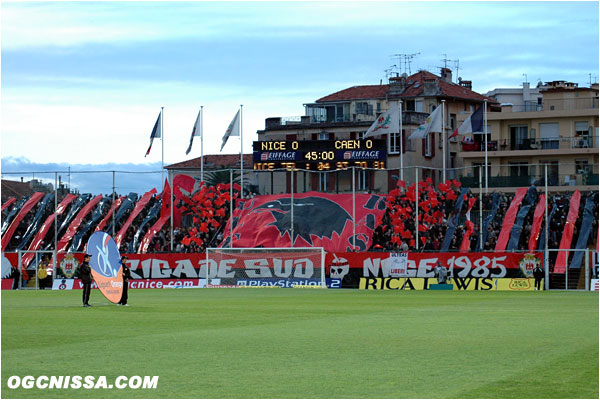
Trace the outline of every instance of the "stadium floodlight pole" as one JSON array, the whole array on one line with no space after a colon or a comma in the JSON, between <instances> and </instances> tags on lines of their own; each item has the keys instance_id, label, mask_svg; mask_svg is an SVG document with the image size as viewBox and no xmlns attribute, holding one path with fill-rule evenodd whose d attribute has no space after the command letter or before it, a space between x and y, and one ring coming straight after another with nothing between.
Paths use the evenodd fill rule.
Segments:
<instances>
[{"instance_id":1,"label":"stadium floodlight pole","mask_svg":"<svg viewBox=\"0 0 600 400\"><path fill-rule=\"evenodd\" d=\"M480 246L479 251L483 251L483 228L482 207L483 198L482 185L482 170L480 165L479 167L479 220L479 240Z\"/></svg>"},{"instance_id":2,"label":"stadium floodlight pole","mask_svg":"<svg viewBox=\"0 0 600 400\"><path fill-rule=\"evenodd\" d=\"M544 284L545 290L549 290L549 257L548 238L549 232L548 209L548 163L545 163L545 177L544 179L545 185L545 241L544 261L545 269L544 267L545 275L545 280Z\"/></svg>"},{"instance_id":3,"label":"stadium floodlight pole","mask_svg":"<svg viewBox=\"0 0 600 400\"><path fill-rule=\"evenodd\" d=\"M161 107L161 142L162 148L161 169L161 177L163 192L164 190L164 107Z\"/></svg>"},{"instance_id":4,"label":"stadium floodlight pole","mask_svg":"<svg viewBox=\"0 0 600 400\"><path fill-rule=\"evenodd\" d=\"M443 182L446 182L446 143L445 122L445 100L441 100L442 106L442 132L443 158L442 156L443 171L442 176L443 174Z\"/></svg>"},{"instance_id":5,"label":"stadium floodlight pole","mask_svg":"<svg viewBox=\"0 0 600 400\"><path fill-rule=\"evenodd\" d=\"M398 100L399 118L399 131L400 153L400 180L403 181L403 137L402 128L403 124L402 119L402 100Z\"/></svg>"},{"instance_id":6,"label":"stadium floodlight pole","mask_svg":"<svg viewBox=\"0 0 600 400\"><path fill-rule=\"evenodd\" d=\"M484 124L483 129L484 133L485 151L485 192L487 195L488 191L488 140L487 119L487 100L484 100Z\"/></svg>"},{"instance_id":7,"label":"stadium floodlight pole","mask_svg":"<svg viewBox=\"0 0 600 400\"><path fill-rule=\"evenodd\" d=\"M352 241L353 251L356 251L355 245L356 235L356 188L355 186L356 182L355 175L355 171L356 167L354 165L352 168L352 214L353 228L353 232Z\"/></svg>"},{"instance_id":8,"label":"stadium floodlight pole","mask_svg":"<svg viewBox=\"0 0 600 400\"><path fill-rule=\"evenodd\" d=\"M170 251L173 252L174 229L174 206L175 208L174 199L174 190L173 173L170 169L169 172L170 191L169 195L171 200L170 213ZM163 187L163 193L164 191L164 185Z\"/></svg>"},{"instance_id":9,"label":"stadium floodlight pole","mask_svg":"<svg viewBox=\"0 0 600 400\"><path fill-rule=\"evenodd\" d=\"M201 155L201 182L204 182L204 161L203 156L204 158L203 149L203 106L201 106L200 111L200 135Z\"/></svg>"},{"instance_id":10,"label":"stadium floodlight pole","mask_svg":"<svg viewBox=\"0 0 600 400\"><path fill-rule=\"evenodd\" d=\"M419 193L418 172L418 167L415 168L416 174L416 178L415 182L416 186L415 195L416 195L415 214L415 223L416 239L415 244L416 250L419 250L419 231L418 229L419 225L418 221L419 221Z\"/></svg>"},{"instance_id":11,"label":"stadium floodlight pole","mask_svg":"<svg viewBox=\"0 0 600 400\"><path fill-rule=\"evenodd\" d=\"M291 233L290 237L291 245L290 247L294 247L294 173L293 169L291 169L290 174L291 188L290 207L291 217L290 222L291 220L290 233Z\"/></svg>"},{"instance_id":12,"label":"stadium floodlight pole","mask_svg":"<svg viewBox=\"0 0 600 400\"><path fill-rule=\"evenodd\" d=\"M58 239L57 238L58 231L57 222L58 224L57 218L58 204L57 200L58 194L57 188L58 190L58 172L55 172L55 202L54 223L54 246L55 252L57 249L57 243ZM53 268L53 271L57 269Z\"/></svg>"},{"instance_id":13,"label":"stadium floodlight pole","mask_svg":"<svg viewBox=\"0 0 600 400\"><path fill-rule=\"evenodd\" d=\"M240 105L240 121L239 125L240 141L240 170L241 174L240 179L240 183L241 189L240 194L240 198L244 198L244 168L243 163L244 165L243 156L243 120L242 113L243 105Z\"/></svg>"},{"instance_id":14,"label":"stadium floodlight pole","mask_svg":"<svg viewBox=\"0 0 600 400\"><path fill-rule=\"evenodd\" d=\"M205 250L205 259L206 277L206 283L205 288L208 288L209 286L209 256L208 254L209 250L207 247ZM200 278L201 268L198 274L199 279Z\"/></svg>"},{"instance_id":15,"label":"stadium floodlight pole","mask_svg":"<svg viewBox=\"0 0 600 400\"><path fill-rule=\"evenodd\" d=\"M112 194L112 206L113 210L112 215L112 235L113 239L115 235L115 215L116 211L115 206L115 189L116 191L115 184L115 179L116 171L113 170L112 173L113 177Z\"/></svg>"},{"instance_id":16,"label":"stadium floodlight pole","mask_svg":"<svg viewBox=\"0 0 600 400\"><path fill-rule=\"evenodd\" d=\"M234 247L233 246L233 211L234 207L233 190L233 169L230 168L230 248Z\"/></svg>"}]
</instances>

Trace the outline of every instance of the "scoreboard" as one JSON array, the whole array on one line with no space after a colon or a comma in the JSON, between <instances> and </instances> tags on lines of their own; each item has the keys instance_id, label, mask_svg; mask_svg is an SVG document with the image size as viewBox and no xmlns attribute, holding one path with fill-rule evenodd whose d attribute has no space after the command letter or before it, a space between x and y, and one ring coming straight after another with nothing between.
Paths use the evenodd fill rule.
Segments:
<instances>
[{"instance_id":1,"label":"scoreboard","mask_svg":"<svg viewBox=\"0 0 600 400\"><path fill-rule=\"evenodd\" d=\"M324 171L342 169L353 167L380 169L386 169L387 156L386 141L369 139L346 139L342 140L317 140L295 141L253 141L253 160L254 170L298 169Z\"/></svg>"}]
</instances>

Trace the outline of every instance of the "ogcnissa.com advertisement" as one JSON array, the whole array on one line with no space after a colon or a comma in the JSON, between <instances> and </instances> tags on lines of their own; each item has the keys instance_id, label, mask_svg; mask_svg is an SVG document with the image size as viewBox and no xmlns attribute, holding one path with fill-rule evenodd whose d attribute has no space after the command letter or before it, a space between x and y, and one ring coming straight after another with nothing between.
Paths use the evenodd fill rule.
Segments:
<instances>
[{"instance_id":1,"label":"ogcnissa.com advertisement","mask_svg":"<svg viewBox=\"0 0 600 400\"><path fill-rule=\"evenodd\" d=\"M167 289L190 288L202 288L207 287L207 283L206 279L133 279L129 281L129 289ZM58 278L53 281L53 290L79 290L83 288L83 285L80 279L62 279ZM210 285L220 285L220 280L218 279L210 279ZM91 287L93 289L97 289L97 285L94 280Z\"/></svg>"}]
</instances>

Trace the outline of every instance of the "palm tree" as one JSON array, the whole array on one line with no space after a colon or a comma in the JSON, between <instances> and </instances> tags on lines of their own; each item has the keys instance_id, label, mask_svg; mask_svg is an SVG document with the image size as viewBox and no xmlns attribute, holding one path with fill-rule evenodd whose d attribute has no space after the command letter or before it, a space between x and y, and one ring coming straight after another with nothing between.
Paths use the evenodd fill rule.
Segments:
<instances>
[{"instance_id":1,"label":"palm tree","mask_svg":"<svg viewBox=\"0 0 600 400\"><path fill-rule=\"evenodd\" d=\"M205 180L206 186L217 186L217 184L229 184L231 177L229 170L221 170L217 171L207 172L207 177ZM235 171L233 173L233 183L239 183L240 179L240 173Z\"/></svg>"}]
</instances>

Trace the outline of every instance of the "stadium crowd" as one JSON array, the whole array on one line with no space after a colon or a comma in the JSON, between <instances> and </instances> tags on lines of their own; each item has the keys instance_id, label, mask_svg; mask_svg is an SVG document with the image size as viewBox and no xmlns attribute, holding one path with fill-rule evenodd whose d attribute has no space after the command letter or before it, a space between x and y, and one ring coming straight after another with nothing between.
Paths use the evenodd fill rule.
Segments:
<instances>
[{"instance_id":1,"label":"stadium crowd","mask_svg":"<svg viewBox=\"0 0 600 400\"><path fill-rule=\"evenodd\" d=\"M430 179L419 183L418 194L419 207L417 223L415 205L417 198L417 190L414 184L408 187L402 182L385 196L387 209L373 233L371 250L408 251L461 251L480 251L480 239L479 194L461 188L460 182L454 180L434 187ZM156 231L145 251L155 253L170 252L191 253L202 252L207 247L217 247L223 239L230 212L230 188L226 183L209 187L203 186L195 192L187 195L175 191L177 218L181 223L174 228L172 241L170 223L164 223ZM130 225L122 235L120 250L129 253L138 252L143 238L163 214L170 211L161 194L153 194L146 204L130 222L130 217L141 197L132 193L127 196L115 196L123 201L113 214L107 217L112 206L112 195L107 195L81 221L75 238L70 238L65 249L72 252L83 251L86 242L101 221L105 222L104 230L111 233L114 214L114 232L119 232L128 221ZM497 192L482 195L483 222L491 216L482 248L484 251L495 250L506 214L515 195ZM22 219L5 251L26 250L31 243L35 232L46 219L54 213L54 200L51 194L45 201L41 201ZM550 248L559 248L572 193L551 194L548 202L550 219L548 243ZM91 199L92 195L82 195L70 203L58 219L58 239L63 238L69 226L83 206ZM586 199L591 196L594 202L593 225L590 243L596 243L598 231L598 191L583 193L578 216L574 230L574 239L581 226ZM540 196L536 195L524 220L517 250L527 250L533 222L533 214ZM2 210L2 231L3 235L27 199L23 198ZM54 245L54 229L49 229L39 249L52 249ZM234 184L234 199L239 196L239 186ZM495 196L498 203L496 212L492 215ZM449 228L455 230L451 237L446 239Z\"/></svg>"}]
</instances>

